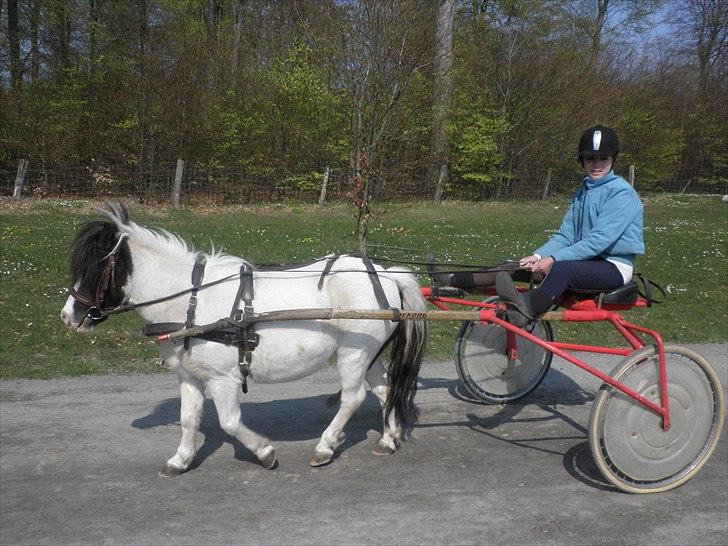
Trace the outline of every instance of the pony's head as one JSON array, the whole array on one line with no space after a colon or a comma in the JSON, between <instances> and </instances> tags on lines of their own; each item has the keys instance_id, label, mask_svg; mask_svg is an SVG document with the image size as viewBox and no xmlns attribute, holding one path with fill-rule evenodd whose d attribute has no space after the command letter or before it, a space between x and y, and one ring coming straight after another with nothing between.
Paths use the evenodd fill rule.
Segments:
<instances>
[{"instance_id":1,"label":"pony's head","mask_svg":"<svg viewBox=\"0 0 728 546\"><path fill-rule=\"evenodd\" d=\"M71 283L70 294L60 314L61 318L68 328L90 334L105 318L100 311L115 307L123 303L125 297L123 288L132 272L132 257L123 227L129 224L129 213L125 206L119 203L106 203L104 208L99 210L104 218L86 223L78 230L71 249L70 262Z\"/></svg>"}]
</instances>

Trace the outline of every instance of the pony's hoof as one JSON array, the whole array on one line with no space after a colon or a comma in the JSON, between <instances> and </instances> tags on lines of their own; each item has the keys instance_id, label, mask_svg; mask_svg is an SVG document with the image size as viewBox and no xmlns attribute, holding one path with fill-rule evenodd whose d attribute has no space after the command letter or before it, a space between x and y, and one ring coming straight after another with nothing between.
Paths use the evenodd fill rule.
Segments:
<instances>
[{"instance_id":1,"label":"pony's hoof","mask_svg":"<svg viewBox=\"0 0 728 546\"><path fill-rule=\"evenodd\" d=\"M390 455L395 453L396 449L389 446L381 443L377 443L372 451L373 455L382 456Z\"/></svg>"},{"instance_id":2,"label":"pony's hoof","mask_svg":"<svg viewBox=\"0 0 728 546\"><path fill-rule=\"evenodd\" d=\"M160 470L158 475L164 478L168 478L177 476L185 472L185 469L181 469L170 465L165 463L165 466Z\"/></svg>"},{"instance_id":3,"label":"pony's hoof","mask_svg":"<svg viewBox=\"0 0 728 546\"><path fill-rule=\"evenodd\" d=\"M331 462L333 457L333 453L329 454L318 453L314 453L314 455L309 459L309 465L313 467L318 467L326 465Z\"/></svg>"},{"instance_id":4,"label":"pony's hoof","mask_svg":"<svg viewBox=\"0 0 728 546\"><path fill-rule=\"evenodd\" d=\"M278 464L275 451L272 446L268 446L264 448L258 456L260 464L266 469L271 470L277 468Z\"/></svg>"}]
</instances>

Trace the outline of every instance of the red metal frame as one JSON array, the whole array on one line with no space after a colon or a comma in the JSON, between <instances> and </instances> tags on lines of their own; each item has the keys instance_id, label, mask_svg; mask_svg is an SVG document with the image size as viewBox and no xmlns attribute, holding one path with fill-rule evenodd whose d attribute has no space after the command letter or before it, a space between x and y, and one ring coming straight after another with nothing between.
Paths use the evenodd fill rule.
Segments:
<instances>
[{"instance_id":1,"label":"red metal frame","mask_svg":"<svg viewBox=\"0 0 728 546\"><path fill-rule=\"evenodd\" d=\"M647 307L649 302L640 296L634 305L603 304L601 307L592 299L566 301L562 306L558 320L569 322L610 322L630 345L630 348L618 348L584 345L555 341L545 341L501 318L505 309L503 304L481 302L454 297L433 296L432 287L421 287L422 296L439 309L446 311L452 311L451 305L479 308L480 322L495 324L507 330L509 358L516 360L517 354L515 339L520 336L538 345L597 377L661 416L664 430L670 429L670 421L664 348L662 337L656 332L628 321L617 311L625 311L635 307ZM603 372L572 355L569 351L588 352L626 357L645 346L638 333L650 336L654 339L659 354L660 402L659 406Z\"/></svg>"}]
</instances>

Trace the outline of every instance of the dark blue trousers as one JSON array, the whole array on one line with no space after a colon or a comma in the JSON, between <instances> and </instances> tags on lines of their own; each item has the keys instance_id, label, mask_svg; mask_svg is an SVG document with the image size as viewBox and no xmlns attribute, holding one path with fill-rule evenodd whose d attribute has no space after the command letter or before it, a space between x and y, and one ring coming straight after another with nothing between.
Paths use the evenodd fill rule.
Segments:
<instances>
[{"instance_id":1,"label":"dark blue trousers","mask_svg":"<svg viewBox=\"0 0 728 546\"><path fill-rule=\"evenodd\" d=\"M552 300L561 295L568 289L578 289L609 290L618 288L624 284L623 278L617 267L612 263L599 258L587 260L563 261L555 261L549 273L540 284L537 290L549 296Z\"/></svg>"}]
</instances>

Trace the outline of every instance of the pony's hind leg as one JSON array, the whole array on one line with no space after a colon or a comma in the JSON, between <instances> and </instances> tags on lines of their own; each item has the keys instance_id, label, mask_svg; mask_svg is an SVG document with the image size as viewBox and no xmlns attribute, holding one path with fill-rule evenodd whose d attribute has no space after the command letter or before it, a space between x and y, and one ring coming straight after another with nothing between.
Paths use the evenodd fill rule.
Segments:
<instances>
[{"instance_id":1,"label":"pony's hind leg","mask_svg":"<svg viewBox=\"0 0 728 546\"><path fill-rule=\"evenodd\" d=\"M351 349L347 350L340 349L337 356L337 362L342 384L340 408L323 434L309 462L310 466L321 466L327 464L332 460L335 449L343 443L345 437L343 431L345 425L364 400L366 395L364 384L364 375L366 370L365 355L360 351Z\"/></svg>"},{"instance_id":2,"label":"pony's hind leg","mask_svg":"<svg viewBox=\"0 0 728 546\"><path fill-rule=\"evenodd\" d=\"M394 453L398 448L401 442L402 436L402 428L395 416L394 412L391 412L388 419L384 419L383 426L383 433L372 452L376 455L386 455ZM386 413L386 402L389 390L389 383L387 377L385 368L378 358L369 369L366 374L366 380L372 391L379 401L382 407L383 413Z\"/></svg>"},{"instance_id":3,"label":"pony's hind leg","mask_svg":"<svg viewBox=\"0 0 728 546\"><path fill-rule=\"evenodd\" d=\"M204 401L204 387L202 383L192 378L188 379L180 379L180 398L181 402L180 419L182 434L180 444L174 456L169 459L158 474L163 477L170 477L178 475L187 470L195 453L195 435L198 429Z\"/></svg>"},{"instance_id":4,"label":"pony's hind leg","mask_svg":"<svg viewBox=\"0 0 728 546\"><path fill-rule=\"evenodd\" d=\"M208 390L215 404L218 414L220 425L225 432L238 439L243 445L254 453L264 468L273 469L278 465L274 448L267 439L244 426L241 420L241 413L238 399L239 383L229 378L219 377L208 381Z\"/></svg>"}]
</instances>

